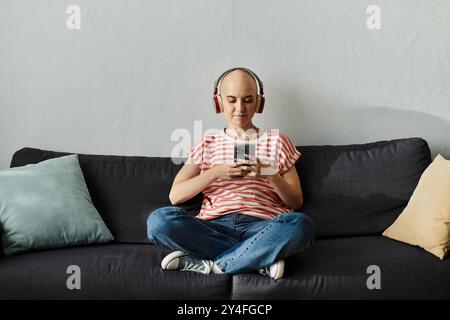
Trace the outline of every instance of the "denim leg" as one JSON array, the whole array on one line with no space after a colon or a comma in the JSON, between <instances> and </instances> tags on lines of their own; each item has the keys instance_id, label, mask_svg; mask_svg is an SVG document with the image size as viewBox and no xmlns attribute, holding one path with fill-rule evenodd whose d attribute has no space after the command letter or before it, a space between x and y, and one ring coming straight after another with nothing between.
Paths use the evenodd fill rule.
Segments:
<instances>
[{"instance_id":1,"label":"denim leg","mask_svg":"<svg viewBox=\"0 0 450 320\"><path fill-rule=\"evenodd\" d=\"M180 207L169 206L160 208L151 213L147 220L147 232L148 238L156 244L164 246L173 250L181 250L193 256L204 259L212 259L222 252L227 250L239 241L228 234L226 224L220 224L216 222L205 221L192 216L186 215Z\"/></svg>"},{"instance_id":2,"label":"denim leg","mask_svg":"<svg viewBox=\"0 0 450 320\"><path fill-rule=\"evenodd\" d=\"M246 239L225 251L215 258L215 263L228 274L245 273L256 271L269 265L278 259L282 259L304 250L312 244L314 240L315 227L313 221L306 215L300 212L289 212L277 216L271 220L258 221L245 231Z\"/></svg>"}]
</instances>

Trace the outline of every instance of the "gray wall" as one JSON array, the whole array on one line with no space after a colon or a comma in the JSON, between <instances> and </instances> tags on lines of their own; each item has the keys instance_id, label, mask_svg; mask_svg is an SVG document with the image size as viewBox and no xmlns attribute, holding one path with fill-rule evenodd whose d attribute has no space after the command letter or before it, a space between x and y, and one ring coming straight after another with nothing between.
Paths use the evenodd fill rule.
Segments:
<instances>
[{"instance_id":1,"label":"gray wall","mask_svg":"<svg viewBox=\"0 0 450 320\"><path fill-rule=\"evenodd\" d=\"M103 154L168 156L176 143L170 139L173 129L182 128L193 131L195 120L203 120L203 129L226 126L224 118L212 112L211 99L212 83L220 72L232 66L246 66L256 71L264 81L267 104L264 114L255 116L255 125L284 130L297 145L362 143L380 140L416 136L424 137L430 144L434 155L438 152L450 158L450 1L396 0L295 1L163 0L154 1L96 0L48 1L0 0L0 168L7 168L14 151L26 146L62 151ZM366 9L371 3L381 7L381 30L368 30ZM66 9L72 3L81 7L81 30L68 30Z\"/></svg>"}]
</instances>

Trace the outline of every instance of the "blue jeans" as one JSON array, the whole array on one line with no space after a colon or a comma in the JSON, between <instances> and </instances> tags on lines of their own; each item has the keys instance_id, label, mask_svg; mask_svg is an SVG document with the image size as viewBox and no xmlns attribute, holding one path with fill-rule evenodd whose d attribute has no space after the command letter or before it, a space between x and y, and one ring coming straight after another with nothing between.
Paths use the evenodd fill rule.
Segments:
<instances>
[{"instance_id":1,"label":"blue jeans","mask_svg":"<svg viewBox=\"0 0 450 320\"><path fill-rule=\"evenodd\" d=\"M266 220L238 213L231 213L212 220L206 221L186 214L181 207L169 206L157 209L149 215L147 222L148 239L158 245L164 246L173 250L181 250L197 258L213 260L218 267L228 274L247 273L256 271L269 265L278 259L282 259L301 251L310 246L314 240L315 227L313 221L306 215L300 212L292 212L280 214L271 220Z\"/></svg>"}]
</instances>

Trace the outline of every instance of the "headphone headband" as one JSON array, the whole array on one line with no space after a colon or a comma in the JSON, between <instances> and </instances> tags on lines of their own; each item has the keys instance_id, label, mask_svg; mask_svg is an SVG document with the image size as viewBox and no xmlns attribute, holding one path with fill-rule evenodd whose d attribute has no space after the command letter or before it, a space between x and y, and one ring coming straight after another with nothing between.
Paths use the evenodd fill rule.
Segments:
<instances>
[{"instance_id":1,"label":"headphone headband","mask_svg":"<svg viewBox=\"0 0 450 320\"><path fill-rule=\"evenodd\" d=\"M229 69L222 73L217 79L214 83L214 95L217 95L218 91L218 86L221 81L225 76L233 71L237 70L241 70L249 74L256 80L259 87L259 95L264 95L263 83L258 76L254 72L247 68L241 67L234 67L236 68Z\"/></svg>"}]
</instances>

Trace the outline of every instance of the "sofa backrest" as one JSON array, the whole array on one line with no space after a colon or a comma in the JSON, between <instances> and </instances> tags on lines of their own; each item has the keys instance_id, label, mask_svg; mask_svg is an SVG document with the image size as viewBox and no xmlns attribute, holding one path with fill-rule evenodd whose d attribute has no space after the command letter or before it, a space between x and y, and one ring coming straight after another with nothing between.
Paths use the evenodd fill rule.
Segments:
<instances>
[{"instance_id":1,"label":"sofa backrest","mask_svg":"<svg viewBox=\"0 0 450 320\"><path fill-rule=\"evenodd\" d=\"M130 243L147 243L146 222L149 213L160 207L171 205L168 196L173 179L182 165L175 165L170 158L158 157L143 157L78 154L81 168L93 202L105 223L114 236L117 242ZM14 153L10 167L16 167L70 154L69 152L58 152L29 148L24 148ZM202 198L201 194L182 205L190 212L195 215L196 208L200 208Z\"/></svg>"},{"instance_id":2,"label":"sofa backrest","mask_svg":"<svg viewBox=\"0 0 450 320\"><path fill-rule=\"evenodd\" d=\"M391 224L405 207L417 184L422 173L431 162L430 151L427 142L419 137L356 145L328 146L310 146L296 147L302 154L296 165L300 177L304 198L304 204L302 210L316 222L317 238L379 234ZM134 243L148 243L146 232L146 221L149 214L159 207L170 205L168 196L172 182L183 164L175 165L169 157L143 157L79 154L79 160L92 200L117 242ZM10 167L16 167L70 154L69 152L59 152L28 148L24 148L14 153ZM191 216L197 214L201 205L202 193L182 205Z\"/></svg>"},{"instance_id":3,"label":"sofa backrest","mask_svg":"<svg viewBox=\"0 0 450 320\"><path fill-rule=\"evenodd\" d=\"M311 216L316 223L317 233L318 238L382 234L385 229L391 225L406 206L423 172L431 162L431 156L429 147L426 141L420 138L409 138L387 141L381 141L372 143L335 146L309 146L297 148L303 153L296 165L300 177L304 195L304 204L302 211Z\"/></svg>"}]
</instances>

